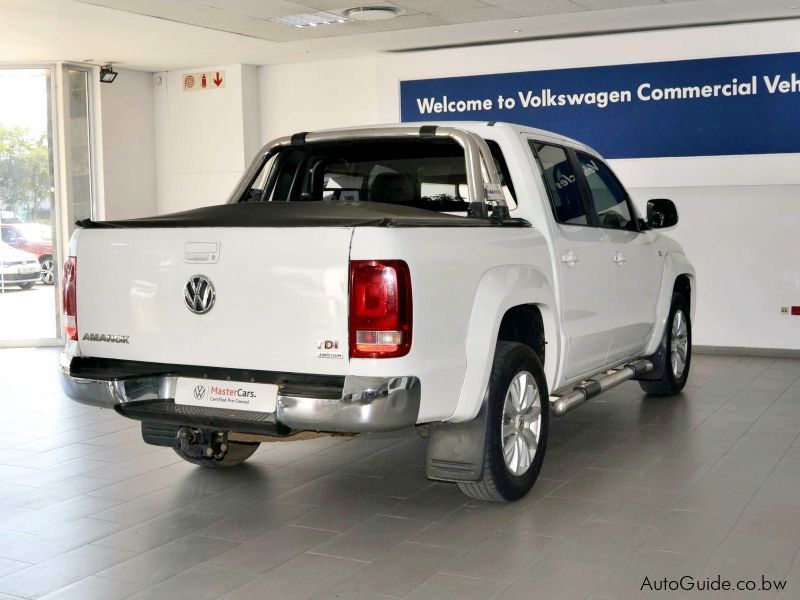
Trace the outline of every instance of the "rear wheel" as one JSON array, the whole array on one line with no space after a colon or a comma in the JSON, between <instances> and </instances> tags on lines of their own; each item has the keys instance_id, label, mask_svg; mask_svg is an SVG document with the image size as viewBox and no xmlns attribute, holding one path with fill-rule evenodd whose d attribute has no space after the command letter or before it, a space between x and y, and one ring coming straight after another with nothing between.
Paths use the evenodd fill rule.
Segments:
<instances>
[{"instance_id":1,"label":"rear wheel","mask_svg":"<svg viewBox=\"0 0 800 600\"><path fill-rule=\"evenodd\" d=\"M674 293L672 299L672 303L669 317L662 342L662 347L666 350L651 358L654 363L654 370L662 375L659 379L645 380L639 381L642 390L651 395L673 395L679 393L685 385L688 377L691 361L691 326L689 308L687 301L681 294Z\"/></svg>"},{"instance_id":2,"label":"rear wheel","mask_svg":"<svg viewBox=\"0 0 800 600\"><path fill-rule=\"evenodd\" d=\"M549 422L549 399L545 376L540 360L530 347L523 344L510 342L499 342L496 350L487 397L487 418L483 476L479 482L459 482L458 487L466 495L476 499L491 501L511 501L523 497L533 486L539 474L545 454Z\"/></svg>"}]
</instances>

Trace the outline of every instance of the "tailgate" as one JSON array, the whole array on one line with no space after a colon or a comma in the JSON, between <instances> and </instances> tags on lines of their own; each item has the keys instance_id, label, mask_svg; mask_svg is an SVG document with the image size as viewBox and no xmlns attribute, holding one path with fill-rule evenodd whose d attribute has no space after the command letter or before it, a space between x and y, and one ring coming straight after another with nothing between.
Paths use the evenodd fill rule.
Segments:
<instances>
[{"instance_id":1,"label":"tailgate","mask_svg":"<svg viewBox=\"0 0 800 600\"><path fill-rule=\"evenodd\" d=\"M80 353L85 356L201 366L319 374L343 374L347 360L348 318L348 277L351 228L191 228L91 229L80 232L77 255L78 332ZM192 311L186 303L185 288L196 274L204 277L214 286L215 298L212 308L203 315Z\"/></svg>"}]
</instances>

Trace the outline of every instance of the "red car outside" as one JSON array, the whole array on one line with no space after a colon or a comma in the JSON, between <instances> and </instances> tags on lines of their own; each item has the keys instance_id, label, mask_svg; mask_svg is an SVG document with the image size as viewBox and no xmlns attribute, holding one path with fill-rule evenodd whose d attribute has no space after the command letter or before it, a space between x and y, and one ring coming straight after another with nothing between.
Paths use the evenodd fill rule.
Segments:
<instances>
[{"instance_id":1,"label":"red car outside","mask_svg":"<svg viewBox=\"0 0 800 600\"><path fill-rule=\"evenodd\" d=\"M47 285L53 285L55 280L55 262L53 250L52 231L48 226L35 223L3 223L0 227L0 236L3 242L16 249L35 254L39 260L41 268L41 282Z\"/></svg>"}]
</instances>

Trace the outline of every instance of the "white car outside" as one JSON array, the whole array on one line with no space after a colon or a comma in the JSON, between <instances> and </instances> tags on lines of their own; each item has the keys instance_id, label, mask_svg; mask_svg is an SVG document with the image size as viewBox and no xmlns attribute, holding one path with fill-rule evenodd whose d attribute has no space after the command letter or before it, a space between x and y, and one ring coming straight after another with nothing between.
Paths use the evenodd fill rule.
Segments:
<instances>
[{"instance_id":1,"label":"white car outside","mask_svg":"<svg viewBox=\"0 0 800 600\"><path fill-rule=\"evenodd\" d=\"M6 289L10 287L19 287L23 289L29 289L40 279L40 265L38 259L34 254L15 249L0 241L0 289Z\"/></svg>"}]
</instances>

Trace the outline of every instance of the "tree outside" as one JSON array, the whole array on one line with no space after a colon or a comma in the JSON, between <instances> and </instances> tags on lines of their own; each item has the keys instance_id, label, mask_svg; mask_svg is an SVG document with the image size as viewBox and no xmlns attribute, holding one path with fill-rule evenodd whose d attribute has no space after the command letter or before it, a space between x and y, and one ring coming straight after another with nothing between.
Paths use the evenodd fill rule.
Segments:
<instances>
[{"instance_id":1,"label":"tree outside","mask_svg":"<svg viewBox=\"0 0 800 600\"><path fill-rule=\"evenodd\" d=\"M6 126L0 123L0 220L6 221L13 220L51 224L51 214L53 186L47 135L34 135L29 129L18 126Z\"/></svg>"}]
</instances>

